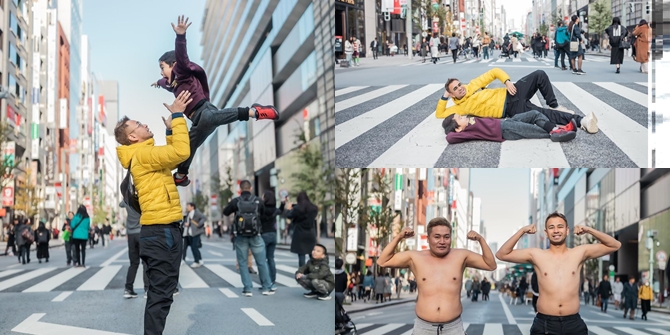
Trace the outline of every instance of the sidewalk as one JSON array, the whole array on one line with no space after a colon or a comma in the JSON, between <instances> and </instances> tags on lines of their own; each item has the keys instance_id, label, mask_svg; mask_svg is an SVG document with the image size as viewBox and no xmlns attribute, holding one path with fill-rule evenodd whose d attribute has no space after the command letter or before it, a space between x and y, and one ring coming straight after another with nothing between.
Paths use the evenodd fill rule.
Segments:
<instances>
[{"instance_id":1,"label":"sidewalk","mask_svg":"<svg viewBox=\"0 0 670 335\"><path fill-rule=\"evenodd\" d=\"M335 254L335 242L334 238L330 237L322 237L319 239L319 243L325 246L327 250L327 254L330 256L334 256ZM280 243L277 244L276 249L282 250L286 250L290 251L290 241L288 244L284 244Z\"/></svg>"},{"instance_id":2,"label":"sidewalk","mask_svg":"<svg viewBox=\"0 0 670 335\"><path fill-rule=\"evenodd\" d=\"M345 300L343 308L348 312L346 313L354 313L366 311L401 304L408 303L416 301L417 296L417 292L411 293L407 292L401 292L399 300L397 297L397 294L394 293L391 298L391 300L383 303L375 303L374 298L366 303L365 304L361 298L353 302L349 301L349 295Z\"/></svg>"},{"instance_id":3,"label":"sidewalk","mask_svg":"<svg viewBox=\"0 0 670 335\"><path fill-rule=\"evenodd\" d=\"M418 61L421 62L423 58L419 57L413 57L411 61L408 56L402 55L388 56L384 56L380 55L377 60L371 57L360 58L359 66L351 66L347 68L340 67L340 64L335 64L335 70L354 70L366 68L383 67L406 64Z\"/></svg>"},{"instance_id":4,"label":"sidewalk","mask_svg":"<svg viewBox=\"0 0 670 335\"><path fill-rule=\"evenodd\" d=\"M49 249L53 248L63 246L64 244L63 240L59 239L51 239L49 242ZM7 243L5 242L0 242L0 256L6 256L4 253ZM33 243L30 250L31 252L36 250L36 243ZM11 251L11 247L8 251L9 252Z\"/></svg>"}]
</instances>

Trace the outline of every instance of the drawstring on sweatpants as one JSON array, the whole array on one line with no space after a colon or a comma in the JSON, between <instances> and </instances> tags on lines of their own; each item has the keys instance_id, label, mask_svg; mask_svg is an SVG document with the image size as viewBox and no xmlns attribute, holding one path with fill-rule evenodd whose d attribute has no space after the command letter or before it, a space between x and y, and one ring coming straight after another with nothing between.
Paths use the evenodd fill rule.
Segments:
<instances>
[{"instance_id":1,"label":"drawstring on sweatpants","mask_svg":"<svg viewBox=\"0 0 670 335\"><path fill-rule=\"evenodd\" d=\"M440 335L443 330L444 326L444 324L439 324L437 325L432 325L436 327L437 327L437 333L435 334Z\"/></svg>"}]
</instances>

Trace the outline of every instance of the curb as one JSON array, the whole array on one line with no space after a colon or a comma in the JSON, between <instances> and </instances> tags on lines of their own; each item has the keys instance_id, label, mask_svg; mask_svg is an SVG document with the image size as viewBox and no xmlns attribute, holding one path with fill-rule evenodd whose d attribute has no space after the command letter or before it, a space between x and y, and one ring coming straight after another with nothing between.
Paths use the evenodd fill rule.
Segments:
<instances>
[{"instance_id":1,"label":"curb","mask_svg":"<svg viewBox=\"0 0 670 335\"><path fill-rule=\"evenodd\" d=\"M49 247L49 249L55 248L57 247L64 246L64 243L56 244L51 244L50 242ZM31 252L36 251L36 245L37 244L33 243L30 250ZM10 256L5 254L4 254L0 254L0 256ZM11 256L13 257L17 256L15 255Z\"/></svg>"},{"instance_id":2,"label":"curb","mask_svg":"<svg viewBox=\"0 0 670 335\"><path fill-rule=\"evenodd\" d=\"M404 299L399 301L386 303L379 305L376 304L369 307L364 308L353 311L347 311L348 314L352 314L361 312L366 311L383 308L385 307L403 304L417 301L414 299ZM346 310L346 304L344 307L345 307Z\"/></svg>"}]
</instances>

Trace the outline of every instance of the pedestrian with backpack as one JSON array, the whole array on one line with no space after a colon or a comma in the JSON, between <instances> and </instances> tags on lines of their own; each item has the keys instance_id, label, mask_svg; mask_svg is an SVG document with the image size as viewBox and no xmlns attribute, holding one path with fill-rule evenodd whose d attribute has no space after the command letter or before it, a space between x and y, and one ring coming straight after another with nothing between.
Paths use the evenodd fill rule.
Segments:
<instances>
[{"instance_id":1,"label":"pedestrian with backpack","mask_svg":"<svg viewBox=\"0 0 670 335\"><path fill-rule=\"evenodd\" d=\"M316 243L315 220L318 213L318 207L313 204L305 192L301 191L297 197L297 204L292 204L287 201L287 206L286 217L292 220L290 224L293 228L290 252L298 254L299 268L305 264L305 255L309 253L310 257Z\"/></svg>"},{"instance_id":2,"label":"pedestrian with backpack","mask_svg":"<svg viewBox=\"0 0 670 335\"><path fill-rule=\"evenodd\" d=\"M90 224L90 218L86 208L84 205L80 205L75 216L72 218L71 225L72 235L71 240L74 247L74 252L73 256L75 267L85 267L85 252L89 234Z\"/></svg>"},{"instance_id":3,"label":"pedestrian with backpack","mask_svg":"<svg viewBox=\"0 0 670 335\"><path fill-rule=\"evenodd\" d=\"M34 240L38 243L36 243L37 256L39 263L42 263L42 258L46 258L46 262L49 262L49 250L50 232L45 227L45 223L40 221L38 229L35 232L35 236Z\"/></svg>"},{"instance_id":4,"label":"pedestrian with backpack","mask_svg":"<svg viewBox=\"0 0 670 335\"><path fill-rule=\"evenodd\" d=\"M243 264L250 249L256 262L262 286L262 295L272 295L277 288L271 281L267 263L265 245L261 235L262 231L261 226L261 215L264 211L264 204L262 200L251 193L252 189L251 182L247 180L243 180L240 184L241 192L240 196L231 200L229 204L223 209L223 214L227 216L235 213L233 227L235 235L235 247L238 263ZM243 296L252 297L252 281L249 272L245 271L240 271L241 278L243 285Z\"/></svg>"},{"instance_id":5,"label":"pedestrian with backpack","mask_svg":"<svg viewBox=\"0 0 670 335\"><path fill-rule=\"evenodd\" d=\"M19 249L19 255L18 253L19 261L23 264L30 263L30 247L34 240L33 231L29 224L27 220L25 221L19 219L19 224L15 228L15 234L16 243Z\"/></svg>"}]
</instances>

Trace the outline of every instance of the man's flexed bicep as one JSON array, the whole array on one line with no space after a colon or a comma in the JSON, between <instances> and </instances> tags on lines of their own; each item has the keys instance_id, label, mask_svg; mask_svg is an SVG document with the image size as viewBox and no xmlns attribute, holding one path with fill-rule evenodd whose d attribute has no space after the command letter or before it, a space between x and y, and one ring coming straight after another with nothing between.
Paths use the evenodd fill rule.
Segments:
<instances>
[{"instance_id":1,"label":"man's flexed bicep","mask_svg":"<svg viewBox=\"0 0 670 335\"><path fill-rule=\"evenodd\" d=\"M507 80L512 80L502 69L498 68L493 68L485 73L469 82L467 86L467 92L466 97L472 94L478 90L484 88L490 84L497 79L503 83Z\"/></svg>"}]
</instances>

